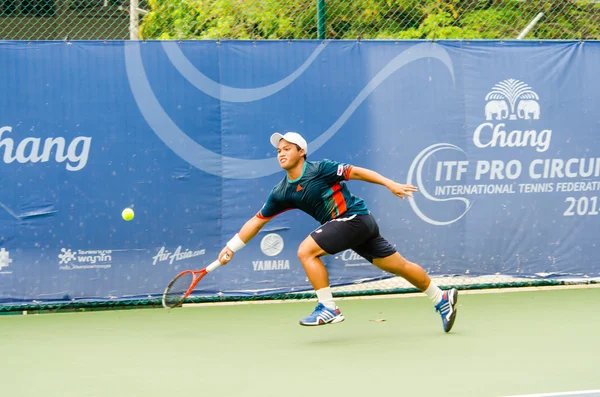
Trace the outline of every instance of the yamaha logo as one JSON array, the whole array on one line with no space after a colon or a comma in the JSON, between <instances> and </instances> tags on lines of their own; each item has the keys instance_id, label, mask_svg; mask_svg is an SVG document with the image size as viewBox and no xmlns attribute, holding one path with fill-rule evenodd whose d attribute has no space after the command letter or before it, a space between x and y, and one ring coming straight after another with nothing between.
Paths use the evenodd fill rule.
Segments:
<instances>
[{"instance_id":1,"label":"yamaha logo","mask_svg":"<svg viewBox=\"0 0 600 397\"><path fill-rule=\"evenodd\" d=\"M282 252L284 246L284 242L281 236L275 233L271 233L263 237L260 244L261 251L268 256L276 256Z\"/></svg>"}]
</instances>

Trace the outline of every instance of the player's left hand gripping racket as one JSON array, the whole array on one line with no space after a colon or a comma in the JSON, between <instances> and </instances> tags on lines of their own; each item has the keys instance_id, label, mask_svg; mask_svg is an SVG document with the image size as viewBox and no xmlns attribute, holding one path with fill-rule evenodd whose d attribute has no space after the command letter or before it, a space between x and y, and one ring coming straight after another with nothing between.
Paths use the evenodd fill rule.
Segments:
<instances>
[{"instance_id":1,"label":"player's left hand gripping racket","mask_svg":"<svg viewBox=\"0 0 600 397\"><path fill-rule=\"evenodd\" d=\"M207 274L223 264L217 260L216 260L205 268L197 271L187 270L180 273L169 283L163 294L162 301L163 308L172 308L181 306L184 301L191 293L202 278ZM225 254L225 259L230 260L229 255Z\"/></svg>"}]
</instances>

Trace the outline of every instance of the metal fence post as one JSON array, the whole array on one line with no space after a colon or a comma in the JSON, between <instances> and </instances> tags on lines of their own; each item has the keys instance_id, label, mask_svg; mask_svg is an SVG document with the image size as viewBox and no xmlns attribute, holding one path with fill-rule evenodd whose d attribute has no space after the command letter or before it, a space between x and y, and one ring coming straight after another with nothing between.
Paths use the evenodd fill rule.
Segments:
<instances>
[{"instance_id":1,"label":"metal fence post","mask_svg":"<svg viewBox=\"0 0 600 397\"><path fill-rule=\"evenodd\" d=\"M138 32L139 28L138 23L138 4L139 4L138 0L130 0L130 25L129 29L130 33L130 40L138 40L139 38Z\"/></svg>"},{"instance_id":2,"label":"metal fence post","mask_svg":"<svg viewBox=\"0 0 600 397\"><path fill-rule=\"evenodd\" d=\"M326 23L325 6L325 0L317 0L317 17L318 39L322 40L325 39L325 27Z\"/></svg>"}]
</instances>

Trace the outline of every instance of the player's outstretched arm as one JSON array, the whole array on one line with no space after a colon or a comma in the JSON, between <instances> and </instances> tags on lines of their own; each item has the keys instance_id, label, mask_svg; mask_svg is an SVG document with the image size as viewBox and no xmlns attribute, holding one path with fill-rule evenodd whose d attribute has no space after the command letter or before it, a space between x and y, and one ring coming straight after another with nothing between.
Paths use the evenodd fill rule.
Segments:
<instances>
[{"instance_id":1,"label":"player's outstretched arm","mask_svg":"<svg viewBox=\"0 0 600 397\"><path fill-rule=\"evenodd\" d=\"M256 216L247 221L240 230L227 244L222 250L218 257L219 261L223 264L228 263L233 257L235 252L244 247L262 228L265 224L269 222L270 218L260 218ZM224 256L228 254L229 260Z\"/></svg>"},{"instance_id":2,"label":"player's outstretched arm","mask_svg":"<svg viewBox=\"0 0 600 397\"><path fill-rule=\"evenodd\" d=\"M403 199L406 197L412 197L411 192L417 192L418 190L415 186L406 184L401 184L385 177L374 171L365 168L357 167L352 167L352 168L348 177L349 180L360 180L385 186L395 195Z\"/></svg>"}]
</instances>

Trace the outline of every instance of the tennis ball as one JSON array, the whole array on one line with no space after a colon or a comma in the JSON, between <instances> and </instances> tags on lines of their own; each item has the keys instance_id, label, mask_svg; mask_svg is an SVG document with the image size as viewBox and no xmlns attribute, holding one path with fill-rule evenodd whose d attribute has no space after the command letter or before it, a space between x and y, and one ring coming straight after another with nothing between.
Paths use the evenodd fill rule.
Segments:
<instances>
[{"instance_id":1,"label":"tennis ball","mask_svg":"<svg viewBox=\"0 0 600 397\"><path fill-rule=\"evenodd\" d=\"M122 213L122 217L125 221L129 221L133 219L134 217L134 211L130 208L125 208Z\"/></svg>"}]
</instances>

